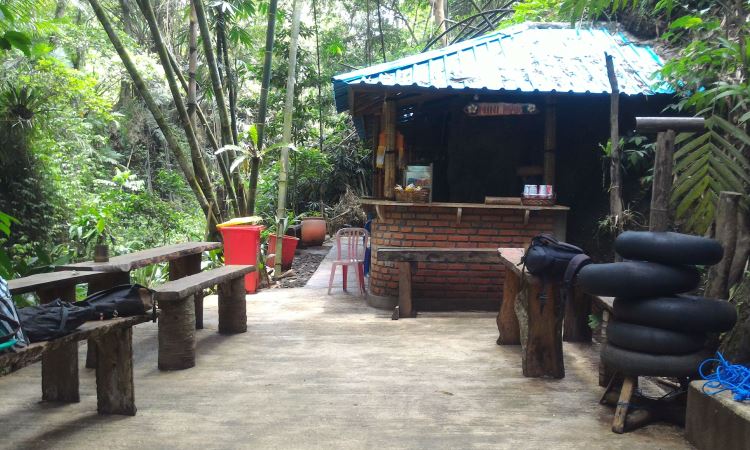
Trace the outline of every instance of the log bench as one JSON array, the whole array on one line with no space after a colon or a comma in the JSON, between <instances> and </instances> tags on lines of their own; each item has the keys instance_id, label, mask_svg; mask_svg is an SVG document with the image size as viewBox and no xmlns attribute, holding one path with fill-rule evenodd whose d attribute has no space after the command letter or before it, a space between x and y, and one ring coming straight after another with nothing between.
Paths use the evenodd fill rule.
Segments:
<instances>
[{"instance_id":1,"label":"log bench","mask_svg":"<svg viewBox=\"0 0 750 450\"><path fill-rule=\"evenodd\" d=\"M448 248L426 247L382 247L377 250L377 257L379 261L386 261L395 263L399 271L399 286L398 305L394 310L393 319L415 317L413 306L412 283L412 275L418 262L451 263L478 263L499 264L500 260L496 248Z\"/></svg>"},{"instance_id":2,"label":"log bench","mask_svg":"<svg viewBox=\"0 0 750 450\"><path fill-rule=\"evenodd\" d=\"M205 271L168 282L154 289L154 298L160 309L158 333L158 366L160 370L180 370L195 366L195 321L196 311L193 296L202 292L204 289L218 285L219 333L224 334L244 333L247 329L247 323L244 278L246 274L256 270L254 265L227 265L214 269Z\"/></svg>"},{"instance_id":3,"label":"log bench","mask_svg":"<svg viewBox=\"0 0 750 450\"><path fill-rule=\"evenodd\" d=\"M132 326L150 320L152 316L144 315L100 321L87 322L74 332L54 340L34 343L14 353L0 353L0 375L5 375L42 360L42 400L49 401L71 403L80 402L79 389L78 358L77 345L79 341L88 339L97 346L98 358L96 367L97 409L99 414L135 415L136 409L134 398L132 336Z\"/></svg>"}]
</instances>

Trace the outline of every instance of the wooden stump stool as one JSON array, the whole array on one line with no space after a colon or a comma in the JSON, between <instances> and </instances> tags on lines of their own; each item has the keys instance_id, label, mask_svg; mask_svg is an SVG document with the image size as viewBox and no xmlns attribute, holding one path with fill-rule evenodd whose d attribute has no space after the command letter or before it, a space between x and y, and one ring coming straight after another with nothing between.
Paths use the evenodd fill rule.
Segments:
<instances>
[{"instance_id":1,"label":"wooden stump stool","mask_svg":"<svg viewBox=\"0 0 750 450\"><path fill-rule=\"evenodd\" d=\"M158 369L163 370L180 370L195 367L195 306L193 296L189 296L168 301L158 301L161 310L159 318L158 337Z\"/></svg>"},{"instance_id":2,"label":"wooden stump stool","mask_svg":"<svg viewBox=\"0 0 750 450\"><path fill-rule=\"evenodd\" d=\"M244 278L238 278L225 282L219 285L218 303L219 315L219 333L224 334L230 334L243 333L247 331L246 292L244 282Z\"/></svg>"},{"instance_id":3,"label":"wooden stump stool","mask_svg":"<svg viewBox=\"0 0 750 450\"><path fill-rule=\"evenodd\" d=\"M527 273L522 273L521 259L525 250L521 248L500 248L499 252L501 261L505 267L505 283L503 299L497 321L500 336L497 343L501 345L511 345L520 343L522 348L522 368L524 376L561 378L565 376L562 348L562 333L563 313L559 285L544 283L539 279ZM542 301L542 294L547 298Z\"/></svg>"},{"instance_id":4,"label":"wooden stump stool","mask_svg":"<svg viewBox=\"0 0 750 450\"><path fill-rule=\"evenodd\" d=\"M97 387L97 409L99 414L114 414L134 416L136 412L133 377L132 342L132 328L121 328L99 337L96 341L97 349L96 383Z\"/></svg>"}]
</instances>

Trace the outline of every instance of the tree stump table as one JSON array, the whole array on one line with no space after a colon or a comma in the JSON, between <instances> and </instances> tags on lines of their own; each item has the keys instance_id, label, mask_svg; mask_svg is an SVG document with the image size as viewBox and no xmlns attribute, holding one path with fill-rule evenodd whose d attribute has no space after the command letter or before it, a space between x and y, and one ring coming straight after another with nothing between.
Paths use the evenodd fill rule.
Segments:
<instances>
[{"instance_id":1,"label":"tree stump table","mask_svg":"<svg viewBox=\"0 0 750 450\"><path fill-rule=\"evenodd\" d=\"M523 375L527 377L542 377L563 378L565 374L562 350L563 305L558 284L544 283L527 272L523 274L521 259L524 253L524 248L498 248L501 262L505 267L505 283L502 303L497 320L500 336L497 342L500 345L522 345L522 365ZM546 299L542 302L541 297L544 292Z\"/></svg>"}]
</instances>

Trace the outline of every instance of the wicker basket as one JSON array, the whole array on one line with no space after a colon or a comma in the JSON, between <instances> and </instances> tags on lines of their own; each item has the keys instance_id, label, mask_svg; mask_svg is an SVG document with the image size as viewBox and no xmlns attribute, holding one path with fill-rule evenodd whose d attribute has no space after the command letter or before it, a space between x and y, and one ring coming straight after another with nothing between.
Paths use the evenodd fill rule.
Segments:
<instances>
[{"instance_id":1,"label":"wicker basket","mask_svg":"<svg viewBox=\"0 0 750 450\"><path fill-rule=\"evenodd\" d=\"M424 189L411 191L395 190L395 197L396 201L402 202L413 203L425 203L429 202L429 196L430 192L429 189L422 188Z\"/></svg>"},{"instance_id":2,"label":"wicker basket","mask_svg":"<svg viewBox=\"0 0 750 450\"><path fill-rule=\"evenodd\" d=\"M522 197L521 201L523 205L530 206L554 206L556 203L556 196L552 196L551 198L540 198Z\"/></svg>"}]
</instances>

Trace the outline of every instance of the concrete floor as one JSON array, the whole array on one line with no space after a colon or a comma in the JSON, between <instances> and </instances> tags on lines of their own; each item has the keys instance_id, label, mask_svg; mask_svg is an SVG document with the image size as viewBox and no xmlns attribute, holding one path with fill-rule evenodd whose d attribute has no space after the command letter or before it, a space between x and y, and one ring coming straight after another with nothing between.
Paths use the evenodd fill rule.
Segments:
<instances>
[{"instance_id":1,"label":"concrete floor","mask_svg":"<svg viewBox=\"0 0 750 450\"><path fill-rule=\"evenodd\" d=\"M587 346L565 344L566 379L560 380L525 379L521 374L519 348L496 346L497 331L493 313L427 313L416 319L390 321L390 313L367 308L360 297L336 291L336 295L325 296L329 268L324 264L306 288L267 291L248 297L248 333L232 336L218 336L216 297L206 298L206 328L198 332L197 367L180 372L159 372L156 367L156 327L151 322L137 326L134 333L136 400L139 411L135 417L97 416L94 372L83 368L85 345L81 345L81 403L66 406L40 403L40 368L37 364L0 379L0 448L88 449L113 448L165 449L306 448L440 448L659 449L690 448L679 428L658 424L622 436L610 432L613 410L596 404L601 391L596 383L595 357Z\"/></svg>"}]
</instances>

